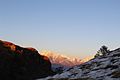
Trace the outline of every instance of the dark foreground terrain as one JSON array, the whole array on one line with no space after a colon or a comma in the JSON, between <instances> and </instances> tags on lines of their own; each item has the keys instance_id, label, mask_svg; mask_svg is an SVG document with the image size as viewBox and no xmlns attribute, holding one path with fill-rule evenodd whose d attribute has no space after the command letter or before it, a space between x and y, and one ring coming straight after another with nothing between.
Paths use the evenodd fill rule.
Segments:
<instances>
[{"instance_id":1,"label":"dark foreground terrain","mask_svg":"<svg viewBox=\"0 0 120 80\"><path fill-rule=\"evenodd\" d=\"M0 80L30 80L46 77L54 73L52 72L51 68L51 64L48 58L45 56L40 55L36 49L32 48L24 48L14 44L10 42L0 40Z\"/></svg>"}]
</instances>

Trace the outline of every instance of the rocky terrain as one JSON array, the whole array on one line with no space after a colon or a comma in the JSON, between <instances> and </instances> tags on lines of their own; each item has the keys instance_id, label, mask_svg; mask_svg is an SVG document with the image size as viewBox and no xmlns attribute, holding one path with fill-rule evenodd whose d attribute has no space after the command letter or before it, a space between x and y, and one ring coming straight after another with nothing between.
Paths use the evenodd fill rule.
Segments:
<instances>
[{"instance_id":1,"label":"rocky terrain","mask_svg":"<svg viewBox=\"0 0 120 80\"><path fill-rule=\"evenodd\" d=\"M40 78L46 77L54 73L52 72L51 67L51 63L49 59L45 56L40 55L36 49L32 48L24 48L14 44L10 42L0 40L0 80L32 80Z\"/></svg>"},{"instance_id":2,"label":"rocky terrain","mask_svg":"<svg viewBox=\"0 0 120 80\"><path fill-rule=\"evenodd\" d=\"M60 74L55 74L57 75L46 77L48 78L38 79L39 80L120 80L120 48L111 51L107 50L107 47L103 46L102 46L95 56L96 57L87 62L77 66L70 68L62 73Z\"/></svg>"}]
</instances>

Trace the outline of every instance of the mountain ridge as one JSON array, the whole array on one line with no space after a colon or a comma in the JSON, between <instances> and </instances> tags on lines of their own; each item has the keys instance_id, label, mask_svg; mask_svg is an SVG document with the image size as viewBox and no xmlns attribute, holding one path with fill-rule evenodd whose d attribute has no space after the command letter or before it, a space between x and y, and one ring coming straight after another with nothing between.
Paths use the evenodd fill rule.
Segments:
<instances>
[{"instance_id":1,"label":"mountain ridge","mask_svg":"<svg viewBox=\"0 0 120 80\"><path fill-rule=\"evenodd\" d=\"M51 63L50 61L46 56L40 55L36 49L31 47L27 48L22 47L10 42L6 41L4 41L0 40L0 80L34 80L34 79L46 77L52 74L53 74L53 72L51 68Z\"/></svg>"}]
</instances>

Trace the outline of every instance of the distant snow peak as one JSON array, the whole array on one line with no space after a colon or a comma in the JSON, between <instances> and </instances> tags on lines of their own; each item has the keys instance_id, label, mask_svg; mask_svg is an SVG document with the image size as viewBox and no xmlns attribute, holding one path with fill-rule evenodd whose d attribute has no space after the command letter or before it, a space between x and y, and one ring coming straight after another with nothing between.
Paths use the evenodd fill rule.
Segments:
<instances>
[{"instance_id":1,"label":"distant snow peak","mask_svg":"<svg viewBox=\"0 0 120 80\"><path fill-rule=\"evenodd\" d=\"M94 58L94 55L92 55L87 57L86 57L82 59L81 59L83 63L89 61L89 60Z\"/></svg>"},{"instance_id":2,"label":"distant snow peak","mask_svg":"<svg viewBox=\"0 0 120 80\"><path fill-rule=\"evenodd\" d=\"M41 54L47 56L50 60L52 64L58 64L69 67L81 64L82 63L83 63L81 59L75 58L71 58L64 55L59 54L55 52L49 51L44 51L46 50L42 51L41 50Z\"/></svg>"}]
</instances>

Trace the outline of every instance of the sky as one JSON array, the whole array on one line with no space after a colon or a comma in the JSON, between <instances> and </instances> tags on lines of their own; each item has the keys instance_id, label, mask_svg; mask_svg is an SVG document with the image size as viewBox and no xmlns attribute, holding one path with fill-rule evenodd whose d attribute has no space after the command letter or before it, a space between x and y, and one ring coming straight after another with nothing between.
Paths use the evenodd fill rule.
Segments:
<instances>
[{"instance_id":1,"label":"sky","mask_svg":"<svg viewBox=\"0 0 120 80\"><path fill-rule=\"evenodd\" d=\"M102 45L106 45L110 49L114 49L120 47L120 36L119 38L120 32L120 0L0 0L0 39L3 40L9 41L24 47L29 47L31 46L35 48L39 51L45 50L49 50L57 52L64 55L82 58L88 56L95 54L99 49Z\"/></svg>"}]
</instances>

